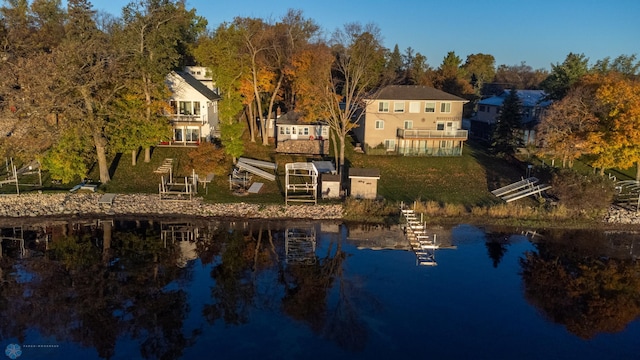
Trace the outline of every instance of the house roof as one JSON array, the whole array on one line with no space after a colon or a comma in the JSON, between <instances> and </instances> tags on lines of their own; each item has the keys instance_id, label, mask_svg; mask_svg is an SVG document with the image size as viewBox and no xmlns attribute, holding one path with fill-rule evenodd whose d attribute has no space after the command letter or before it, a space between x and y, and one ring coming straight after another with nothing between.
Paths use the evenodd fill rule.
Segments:
<instances>
[{"instance_id":1,"label":"house roof","mask_svg":"<svg viewBox=\"0 0 640 360\"><path fill-rule=\"evenodd\" d=\"M527 107L534 107L536 106L545 107L551 104L552 101L548 100L545 100L546 94L543 90L516 90L517 95L520 99L522 106ZM478 105L482 105L501 106L511 90L505 90L502 94L478 101Z\"/></svg>"},{"instance_id":2,"label":"house roof","mask_svg":"<svg viewBox=\"0 0 640 360\"><path fill-rule=\"evenodd\" d=\"M279 125L315 125L326 124L322 121L308 122L302 121L302 114L299 112L292 111L284 114L280 116L276 119L276 126Z\"/></svg>"},{"instance_id":3,"label":"house roof","mask_svg":"<svg viewBox=\"0 0 640 360\"><path fill-rule=\"evenodd\" d=\"M194 89L199 92L209 100L213 101L220 100L221 97L189 73L180 71L176 71L175 74L181 78Z\"/></svg>"},{"instance_id":4,"label":"house roof","mask_svg":"<svg viewBox=\"0 0 640 360\"><path fill-rule=\"evenodd\" d=\"M349 177L359 177L376 178L380 179L380 173L379 169L369 168L350 168L349 171Z\"/></svg>"},{"instance_id":5,"label":"house roof","mask_svg":"<svg viewBox=\"0 0 640 360\"><path fill-rule=\"evenodd\" d=\"M467 100L432 87L416 85L390 85L381 89L375 98L379 100L427 100L468 102Z\"/></svg>"}]
</instances>

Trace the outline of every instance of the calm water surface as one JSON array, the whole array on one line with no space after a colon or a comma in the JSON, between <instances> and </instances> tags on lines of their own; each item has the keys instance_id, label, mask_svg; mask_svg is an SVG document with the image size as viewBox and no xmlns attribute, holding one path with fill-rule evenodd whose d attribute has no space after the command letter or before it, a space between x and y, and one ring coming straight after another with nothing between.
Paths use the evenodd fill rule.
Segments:
<instances>
[{"instance_id":1,"label":"calm water surface","mask_svg":"<svg viewBox=\"0 0 640 360\"><path fill-rule=\"evenodd\" d=\"M433 229L442 248L435 251L437 266L419 266L400 228L366 227L335 223L251 222L247 223L117 219L16 224L2 228L2 251L0 279L0 346L8 358L33 359L205 359L541 359L636 359L640 357L640 264L636 261L640 236L621 233L563 232L524 234L519 231L489 230L463 225L448 229Z\"/></svg>"}]
</instances>

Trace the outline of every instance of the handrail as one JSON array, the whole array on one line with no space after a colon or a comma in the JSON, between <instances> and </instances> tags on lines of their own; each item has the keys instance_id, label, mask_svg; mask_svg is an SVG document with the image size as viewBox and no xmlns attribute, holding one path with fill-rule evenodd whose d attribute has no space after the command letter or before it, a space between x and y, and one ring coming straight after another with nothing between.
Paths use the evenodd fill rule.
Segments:
<instances>
[{"instance_id":1,"label":"handrail","mask_svg":"<svg viewBox=\"0 0 640 360\"><path fill-rule=\"evenodd\" d=\"M409 129L397 128L397 137L408 139L409 138L459 138L468 139L468 130L438 130L416 129Z\"/></svg>"}]
</instances>

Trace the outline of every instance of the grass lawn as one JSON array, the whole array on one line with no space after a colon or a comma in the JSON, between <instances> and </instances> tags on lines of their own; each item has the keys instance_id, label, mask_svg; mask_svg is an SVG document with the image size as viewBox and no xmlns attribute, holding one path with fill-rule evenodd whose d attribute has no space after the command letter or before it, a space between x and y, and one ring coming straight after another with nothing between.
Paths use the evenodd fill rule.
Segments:
<instances>
[{"instance_id":1,"label":"grass lawn","mask_svg":"<svg viewBox=\"0 0 640 360\"><path fill-rule=\"evenodd\" d=\"M380 169L381 175L379 182L378 193L386 199L393 201L411 202L415 200L434 201L441 203L461 204L466 206L479 205L487 205L501 202L490 191L494 189L520 179L524 174L517 168L500 159L490 156L478 144L470 144L464 147L463 156L453 157L416 157L394 156L370 156L354 153L349 154L350 167L368 167Z\"/></svg>"},{"instance_id":2,"label":"grass lawn","mask_svg":"<svg viewBox=\"0 0 640 360\"><path fill-rule=\"evenodd\" d=\"M380 170L381 178L378 184L378 195L392 202L422 200L429 200L441 203L461 204L466 206L481 205L488 205L501 202L489 192L498 187L520 179L524 174L523 170L486 153L482 146L471 143L465 145L462 157L415 157L393 156L370 156L354 152L350 143L347 147L347 166L354 167L376 168ZM187 169L189 148L169 147L157 147L152 150L151 162L147 163L143 162L144 154L139 153L136 166L131 165L131 154L121 154L112 159L110 169L111 181L98 189L102 192L129 193L148 193L157 194L161 175L153 172L163 163L165 158L174 158L174 179L192 175ZM242 196L234 195L229 188L228 175L216 176L206 190L200 185L198 194L208 201L220 202L284 203L285 164L290 162L309 161L307 157L275 154L272 144L265 146L258 142L252 143L247 139L245 146L245 157L278 163L278 177L274 182L253 175L253 181L264 183L261 193ZM55 190L67 190L77 183L52 186L45 171L44 191ZM87 176L95 181L99 179L98 169L95 165ZM224 164L226 174L231 173L232 163ZM0 191L4 192L8 187L2 187ZM27 187L25 191L34 190Z\"/></svg>"}]
</instances>

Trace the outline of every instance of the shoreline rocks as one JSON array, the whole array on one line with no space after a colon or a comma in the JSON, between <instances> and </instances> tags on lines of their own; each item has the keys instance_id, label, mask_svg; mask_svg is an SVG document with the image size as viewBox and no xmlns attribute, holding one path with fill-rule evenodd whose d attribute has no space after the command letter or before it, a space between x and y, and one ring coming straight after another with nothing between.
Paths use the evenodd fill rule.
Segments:
<instances>
[{"instance_id":1,"label":"shoreline rocks","mask_svg":"<svg viewBox=\"0 0 640 360\"><path fill-rule=\"evenodd\" d=\"M640 224L640 212L615 205L612 205L609 209L607 214L604 219L604 222L608 224L629 224L636 225Z\"/></svg>"},{"instance_id":2,"label":"shoreline rocks","mask_svg":"<svg viewBox=\"0 0 640 360\"><path fill-rule=\"evenodd\" d=\"M157 194L117 194L112 204L99 204L99 200L103 194L95 193L79 193L71 194L62 193L58 194L24 194L17 196L0 196L0 217L11 218L47 217L52 216L133 215L159 216L170 215L234 218L261 219L303 219L326 220L342 219L342 205L267 205L240 203L224 203L218 204L204 203L201 198L195 198L190 201L178 201L160 200Z\"/></svg>"},{"instance_id":3,"label":"shoreline rocks","mask_svg":"<svg viewBox=\"0 0 640 360\"><path fill-rule=\"evenodd\" d=\"M300 219L323 220L343 220L343 208L341 204L327 205L293 205L275 204L269 205L242 203L206 203L197 197L190 201L179 201L161 200L157 194L117 194L112 204L100 204L99 200L103 194L97 193L66 193L44 194L31 193L14 196L0 196L0 218L26 218L66 216L186 216L228 218L263 219ZM602 221L606 224L640 225L640 212L618 206L612 205Z\"/></svg>"}]
</instances>

